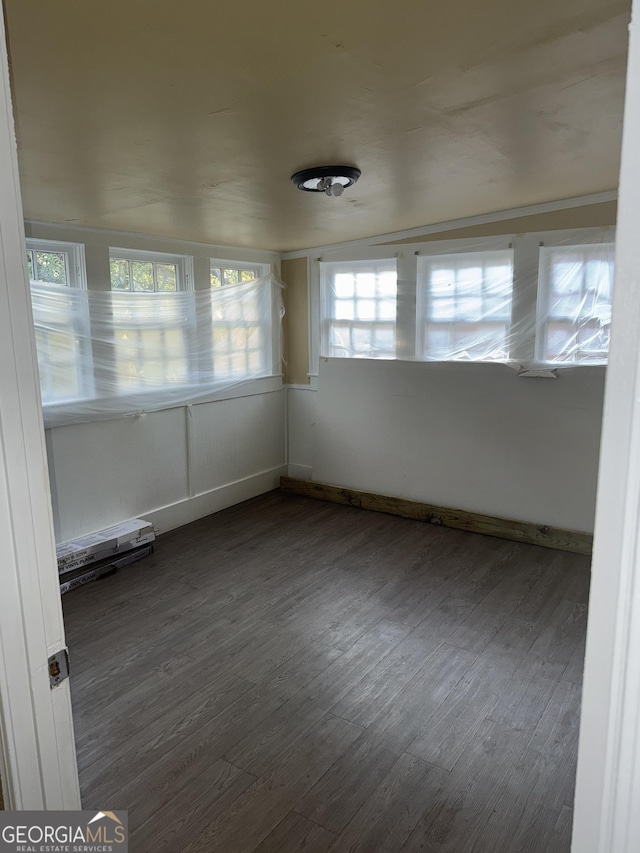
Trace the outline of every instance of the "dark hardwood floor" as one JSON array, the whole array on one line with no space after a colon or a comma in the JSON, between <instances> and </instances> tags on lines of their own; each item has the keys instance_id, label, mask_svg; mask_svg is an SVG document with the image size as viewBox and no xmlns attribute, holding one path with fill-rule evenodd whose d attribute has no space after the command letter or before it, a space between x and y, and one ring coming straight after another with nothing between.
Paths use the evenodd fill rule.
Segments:
<instances>
[{"instance_id":1,"label":"dark hardwood floor","mask_svg":"<svg viewBox=\"0 0 640 853\"><path fill-rule=\"evenodd\" d=\"M85 809L128 809L133 853L240 853L445 851L452 853L569 853L589 575L589 558L273 492L160 537L155 555L117 574L69 593L63 600L72 664L72 687L80 777Z\"/></svg>"}]
</instances>

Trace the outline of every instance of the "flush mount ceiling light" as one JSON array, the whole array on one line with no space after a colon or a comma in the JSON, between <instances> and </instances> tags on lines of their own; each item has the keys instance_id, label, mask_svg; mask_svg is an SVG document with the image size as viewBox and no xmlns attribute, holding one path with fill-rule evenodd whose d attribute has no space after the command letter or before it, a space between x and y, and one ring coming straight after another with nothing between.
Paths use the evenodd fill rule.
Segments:
<instances>
[{"instance_id":1,"label":"flush mount ceiling light","mask_svg":"<svg viewBox=\"0 0 640 853\"><path fill-rule=\"evenodd\" d=\"M361 171L357 168L349 166L322 166L305 169L297 172L291 176L292 182L301 190L308 192L323 192L329 196L337 197L341 196L345 189L353 185L361 175Z\"/></svg>"}]
</instances>

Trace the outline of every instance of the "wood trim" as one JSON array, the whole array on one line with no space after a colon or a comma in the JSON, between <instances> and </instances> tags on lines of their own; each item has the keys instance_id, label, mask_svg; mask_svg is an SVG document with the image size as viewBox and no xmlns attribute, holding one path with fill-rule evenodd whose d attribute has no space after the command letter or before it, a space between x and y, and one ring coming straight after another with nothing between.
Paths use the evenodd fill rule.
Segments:
<instances>
[{"instance_id":1,"label":"wood trim","mask_svg":"<svg viewBox=\"0 0 640 853\"><path fill-rule=\"evenodd\" d=\"M630 33L620 181L620 201L616 245L612 337L606 383L595 528L595 537L588 621L572 848L575 853L637 853L640 849L640 651L640 345L638 330L640 323L640 201L640 0L634 0Z\"/></svg>"},{"instance_id":2,"label":"wood trim","mask_svg":"<svg viewBox=\"0 0 640 853\"><path fill-rule=\"evenodd\" d=\"M0 561L2 565L2 595L0 599L0 774L5 804L9 810L78 810L81 804L74 741L69 679L51 689L47 668L48 657L66 645L58 580L42 415L38 385L37 358L27 270L14 124L12 113L2 0L0 2L0 400Z\"/></svg>"},{"instance_id":3,"label":"wood trim","mask_svg":"<svg viewBox=\"0 0 640 853\"><path fill-rule=\"evenodd\" d=\"M374 511L382 512L449 527L497 537L581 554L590 555L593 537L587 533L497 517L445 507L354 489L283 476L280 480L280 487L284 492Z\"/></svg>"}]
</instances>

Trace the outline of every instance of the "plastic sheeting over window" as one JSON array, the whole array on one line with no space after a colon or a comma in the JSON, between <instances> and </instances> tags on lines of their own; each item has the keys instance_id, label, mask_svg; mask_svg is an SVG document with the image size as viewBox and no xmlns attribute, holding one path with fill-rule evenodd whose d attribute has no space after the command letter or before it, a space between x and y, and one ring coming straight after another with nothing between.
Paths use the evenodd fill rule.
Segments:
<instances>
[{"instance_id":1,"label":"plastic sheeting over window","mask_svg":"<svg viewBox=\"0 0 640 853\"><path fill-rule=\"evenodd\" d=\"M395 260L383 261L364 261L323 264L324 304L322 338L322 354L337 357L383 358L395 358L397 279Z\"/></svg>"},{"instance_id":2,"label":"plastic sheeting over window","mask_svg":"<svg viewBox=\"0 0 640 853\"><path fill-rule=\"evenodd\" d=\"M424 244L415 252L408 250L396 260L321 263L322 311L321 355L357 358L399 358L426 361L492 361L532 367L606 363L609 345L614 273L614 244L610 242L580 243L575 232L548 235L529 235ZM409 281L407 254L413 257L413 278ZM406 281L397 280L396 265L401 263ZM544 245L545 236L554 244Z\"/></svg>"},{"instance_id":3,"label":"plastic sheeting over window","mask_svg":"<svg viewBox=\"0 0 640 853\"><path fill-rule=\"evenodd\" d=\"M236 384L273 374L274 342L279 345L279 329L273 334L273 317L281 318L280 284L270 276L242 284L194 292L139 293L90 291L32 282L31 289L45 421L46 426L152 411L197 401Z\"/></svg>"},{"instance_id":4,"label":"plastic sheeting over window","mask_svg":"<svg viewBox=\"0 0 640 853\"><path fill-rule=\"evenodd\" d=\"M509 250L466 253L418 258L418 358L426 360L504 360L508 358L513 284L513 251Z\"/></svg>"},{"instance_id":5,"label":"plastic sheeting over window","mask_svg":"<svg viewBox=\"0 0 640 853\"><path fill-rule=\"evenodd\" d=\"M540 328L536 339L538 360L545 362L605 362L608 354L612 308L614 268L614 244L562 247L540 247L540 281L538 301Z\"/></svg>"}]
</instances>

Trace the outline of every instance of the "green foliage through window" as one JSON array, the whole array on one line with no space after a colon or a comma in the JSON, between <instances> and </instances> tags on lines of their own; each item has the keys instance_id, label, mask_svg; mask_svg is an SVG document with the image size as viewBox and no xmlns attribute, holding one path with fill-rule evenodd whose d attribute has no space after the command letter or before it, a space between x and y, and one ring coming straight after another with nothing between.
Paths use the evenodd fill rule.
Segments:
<instances>
[{"instance_id":1,"label":"green foliage through window","mask_svg":"<svg viewBox=\"0 0 640 853\"><path fill-rule=\"evenodd\" d=\"M68 284L67 255L63 252L57 252L41 251L30 249L27 252L27 261L29 276L30 280L39 282L64 286Z\"/></svg>"},{"instance_id":2,"label":"green foliage through window","mask_svg":"<svg viewBox=\"0 0 640 853\"><path fill-rule=\"evenodd\" d=\"M115 291L154 292L176 292L178 288L178 273L177 264L163 262L130 260L123 258L110 258L110 271L111 289Z\"/></svg>"},{"instance_id":3,"label":"green foliage through window","mask_svg":"<svg viewBox=\"0 0 640 853\"><path fill-rule=\"evenodd\" d=\"M256 280L258 276L255 269L241 268L224 268L211 266L210 279L211 287L219 287L225 285L235 285L241 283L245 283Z\"/></svg>"}]
</instances>

